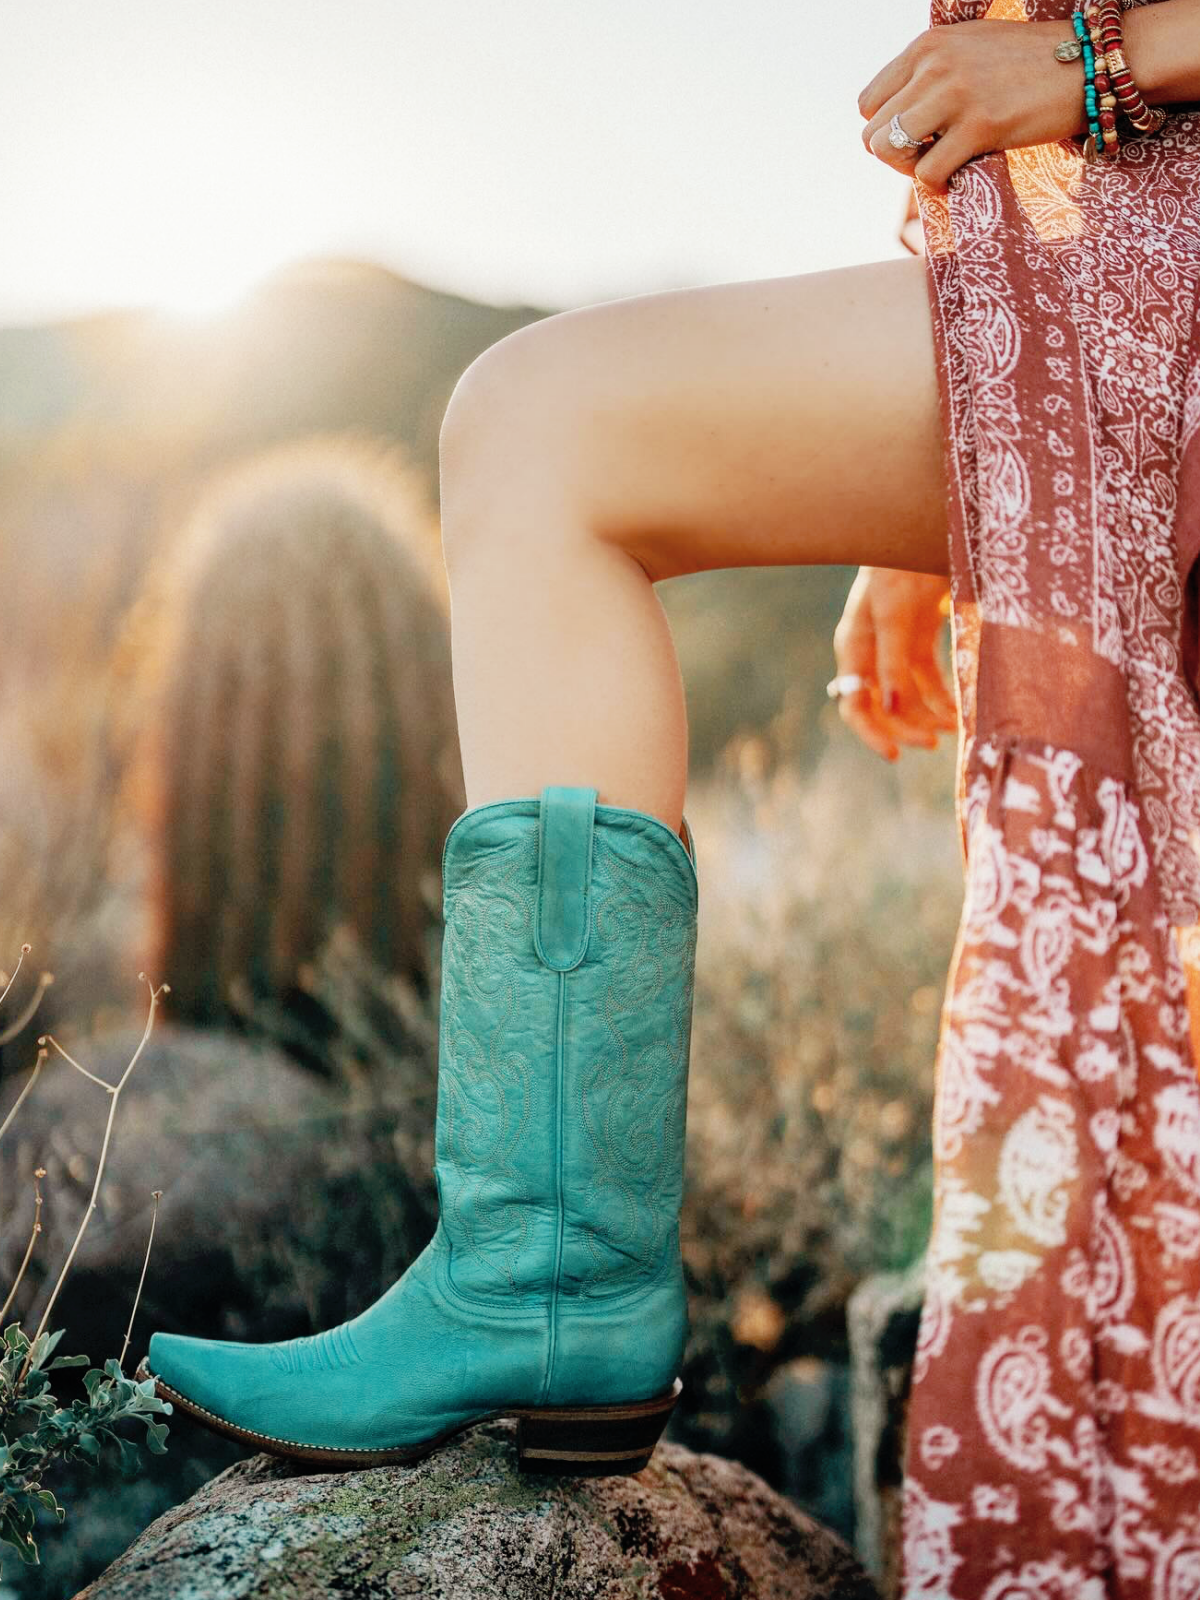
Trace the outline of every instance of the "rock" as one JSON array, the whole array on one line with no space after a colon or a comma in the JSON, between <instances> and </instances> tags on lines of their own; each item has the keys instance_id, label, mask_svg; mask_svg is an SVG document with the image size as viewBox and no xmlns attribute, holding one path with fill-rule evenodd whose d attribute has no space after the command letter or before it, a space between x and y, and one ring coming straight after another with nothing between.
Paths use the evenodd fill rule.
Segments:
<instances>
[{"instance_id":1,"label":"rock","mask_svg":"<svg viewBox=\"0 0 1200 1600\"><path fill-rule=\"evenodd\" d=\"M399 1071L347 1088L319 1081L277 1049L230 1034L160 1024L120 1099L97 1209L55 1308L55 1324L67 1328L64 1351L84 1350L97 1364L119 1353L142 1266L155 1188L164 1193L131 1349L134 1365L155 1327L213 1337L264 1339L291 1337L331 1325L368 1305L416 1254L433 1230L431 1067L418 1062L422 1085L413 1088ZM12 1281L28 1238L33 1168L44 1166L42 1232L14 1310L32 1327L68 1251L91 1192L108 1106L104 1091L52 1057L0 1149L0 1195L10 1221L0 1241L0 1300ZM119 1030L69 1046L91 1072L116 1082L135 1047L141 1030Z\"/></svg>"},{"instance_id":2,"label":"rock","mask_svg":"<svg viewBox=\"0 0 1200 1600\"><path fill-rule=\"evenodd\" d=\"M771 1479L787 1496L805 1507L821 1522L847 1538L854 1533L854 1508L852 1494L853 1454L849 1410L849 1370L847 1365L806 1356L793 1359L774 1373L763 1391L777 1452Z\"/></svg>"},{"instance_id":3,"label":"rock","mask_svg":"<svg viewBox=\"0 0 1200 1600\"><path fill-rule=\"evenodd\" d=\"M425 1600L679 1600L878 1600L877 1592L844 1544L736 1463L661 1443L649 1467L633 1478L537 1479L515 1473L515 1423L494 1421L482 1424L416 1465L311 1475L263 1454L234 1464L192 1498L158 1519L78 1600L322 1600L326 1597L421 1597Z\"/></svg>"},{"instance_id":4,"label":"rock","mask_svg":"<svg viewBox=\"0 0 1200 1600\"><path fill-rule=\"evenodd\" d=\"M924 1259L902 1273L880 1273L864 1281L851 1296L847 1308L852 1380L851 1411L853 1438L857 1553L870 1573L880 1580L886 1596L898 1592L901 1533L900 1524L907 1407L923 1297Z\"/></svg>"}]
</instances>

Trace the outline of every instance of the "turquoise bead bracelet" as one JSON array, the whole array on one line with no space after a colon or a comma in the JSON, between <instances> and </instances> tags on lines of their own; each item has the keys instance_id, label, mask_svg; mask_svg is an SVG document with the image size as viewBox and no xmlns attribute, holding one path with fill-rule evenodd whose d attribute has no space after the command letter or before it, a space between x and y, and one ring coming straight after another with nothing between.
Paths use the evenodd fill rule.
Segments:
<instances>
[{"instance_id":1,"label":"turquoise bead bracelet","mask_svg":"<svg viewBox=\"0 0 1200 1600\"><path fill-rule=\"evenodd\" d=\"M1081 9L1077 9L1072 15L1073 29L1081 47L1085 72L1085 111L1090 133L1098 149L1101 143L1102 135L1095 82L1096 73L1094 52L1090 35Z\"/></svg>"}]
</instances>

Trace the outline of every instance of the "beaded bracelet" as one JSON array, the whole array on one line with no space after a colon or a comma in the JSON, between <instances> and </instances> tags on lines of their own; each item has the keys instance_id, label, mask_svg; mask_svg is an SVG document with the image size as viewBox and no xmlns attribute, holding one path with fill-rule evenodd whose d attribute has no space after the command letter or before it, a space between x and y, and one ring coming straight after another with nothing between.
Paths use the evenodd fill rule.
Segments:
<instances>
[{"instance_id":1,"label":"beaded bracelet","mask_svg":"<svg viewBox=\"0 0 1200 1600\"><path fill-rule=\"evenodd\" d=\"M1100 0L1095 9L1098 17L1100 38L1107 64L1107 71L1122 112L1138 131L1156 133L1168 117L1165 108L1148 106L1138 90L1127 65L1123 51L1122 12L1120 0Z\"/></svg>"},{"instance_id":2,"label":"beaded bracelet","mask_svg":"<svg viewBox=\"0 0 1200 1600\"><path fill-rule=\"evenodd\" d=\"M1107 159L1114 159L1119 152L1119 135L1117 131L1117 116L1118 100L1113 90L1098 4L1090 3L1085 6L1084 17L1092 43L1096 64L1094 79L1095 98L1098 103L1097 120L1099 127L1099 135L1093 131L1085 148L1085 156L1092 160L1100 153Z\"/></svg>"},{"instance_id":3,"label":"beaded bracelet","mask_svg":"<svg viewBox=\"0 0 1200 1600\"><path fill-rule=\"evenodd\" d=\"M1102 145L1102 131L1098 116L1099 108L1097 103L1095 82L1096 72L1095 52L1082 9L1077 9L1072 15L1072 24L1083 58L1085 74L1085 111L1090 133L1084 151L1090 160L1094 157L1094 153Z\"/></svg>"}]
</instances>

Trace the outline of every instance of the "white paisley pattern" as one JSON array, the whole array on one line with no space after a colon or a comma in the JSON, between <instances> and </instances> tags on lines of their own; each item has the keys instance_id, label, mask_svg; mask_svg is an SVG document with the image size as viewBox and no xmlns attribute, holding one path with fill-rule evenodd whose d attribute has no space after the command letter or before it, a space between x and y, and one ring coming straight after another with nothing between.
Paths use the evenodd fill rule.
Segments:
<instances>
[{"instance_id":1,"label":"white paisley pattern","mask_svg":"<svg viewBox=\"0 0 1200 1600\"><path fill-rule=\"evenodd\" d=\"M904 1528L904 1600L1200 1600L1200 570L1200 106L1175 106L1159 137L1128 139L1117 162L1086 165L1075 141L983 156L959 171L946 198L916 186L928 268L950 478L953 659L961 722L956 786L966 894L942 1015L935 1117L936 1209L909 1419ZM932 0L932 22L1067 19L1070 0Z\"/></svg>"}]
</instances>

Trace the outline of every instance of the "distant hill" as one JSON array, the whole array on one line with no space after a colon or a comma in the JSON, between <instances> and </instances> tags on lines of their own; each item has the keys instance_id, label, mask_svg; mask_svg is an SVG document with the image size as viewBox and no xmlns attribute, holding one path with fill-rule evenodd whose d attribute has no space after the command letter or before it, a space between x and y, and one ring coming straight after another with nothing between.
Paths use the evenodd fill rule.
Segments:
<instances>
[{"instance_id":1,"label":"distant hill","mask_svg":"<svg viewBox=\"0 0 1200 1600\"><path fill-rule=\"evenodd\" d=\"M454 380L480 351L514 329L547 313L532 307L489 307L413 283L382 267L357 261L313 258L267 277L237 308L222 316L190 318L145 310L110 312L45 326L0 329L0 450L6 460L66 426L158 433L169 421L204 434L217 455L304 432L345 428L363 429L401 439L420 466L436 475L437 433Z\"/></svg>"}]
</instances>

